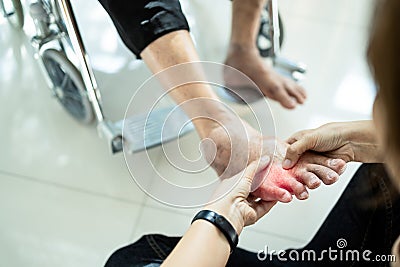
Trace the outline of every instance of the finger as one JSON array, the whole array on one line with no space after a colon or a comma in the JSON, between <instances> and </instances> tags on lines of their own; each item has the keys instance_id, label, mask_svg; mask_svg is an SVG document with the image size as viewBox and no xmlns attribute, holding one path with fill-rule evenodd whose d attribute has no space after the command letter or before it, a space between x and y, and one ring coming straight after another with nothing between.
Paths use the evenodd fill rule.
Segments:
<instances>
[{"instance_id":1,"label":"finger","mask_svg":"<svg viewBox=\"0 0 400 267\"><path fill-rule=\"evenodd\" d=\"M318 188L321 184L321 181L314 173L306 171L302 171L297 177L298 181L304 184L310 189L314 189Z\"/></svg>"},{"instance_id":2,"label":"finger","mask_svg":"<svg viewBox=\"0 0 400 267\"><path fill-rule=\"evenodd\" d=\"M295 179L290 179L289 183L288 181L288 187L294 192L292 192L296 197L296 198L300 200L304 200L308 198L309 196L308 192L305 186L301 183Z\"/></svg>"},{"instance_id":3,"label":"finger","mask_svg":"<svg viewBox=\"0 0 400 267\"><path fill-rule=\"evenodd\" d=\"M293 167L297 162L302 154L306 151L313 148L316 141L314 135L304 135L303 137L296 142L290 145L287 149L285 158L283 162L282 167L285 169L289 169Z\"/></svg>"},{"instance_id":4,"label":"finger","mask_svg":"<svg viewBox=\"0 0 400 267\"><path fill-rule=\"evenodd\" d=\"M251 188L250 192L253 192L259 188L263 183L266 178L267 174L267 168L264 168L266 169L256 172L252 181Z\"/></svg>"},{"instance_id":5,"label":"finger","mask_svg":"<svg viewBox=\"0 0 400 267\"><path fill-rule=\"evenodd\" d=\"M261 200L261 201L250 203L251 207L256 211L257 216L257 220L262 217L266 214L276 205L277 201L265 201Z\"/></svg>"},{"instance_id":6,"label":"finger","mask_svg":"<svg viewBox=\"0 0 400 267\"><path fill-rule=\"evenodd\" d=\"M296 133L289 137L286 141L286 143L290 144L290 145L296 142L301 139L304 135L308 133L311 130L303 130L301 131L300 131Z\"/></svg>"},{"instance_id":7,"label":"finger","mask_svg":"<svg viewBox=\"0 0 400 267\"><path fill-rule=\"evenodd\" d=\"M250 186L250 188L253 181L253 180L257 173L265 169L269 165L270 161L270 157L266 155L265 155L261 157L259 161L255 161L253 162L247 167L246 168L244 172L244 179Z\"/></svg>"},{"instance_id":8,"label":"finger","mask_svg":"<svg viewBox=\"0 0 400 267\"><path fill-rule=\"evenodd\" d=\"M329 168L320 165L310 164L306 166L308 171L313 173L321 179L324 184L329 185L333 184L334 183L338 180L339 176L337 173Z\"/></svg>"},{"instance_id":9,"label":"finger","mask_svg":"<svg viewBox=\"0 0 400 267\"><path fill-rule=\"evenodd\" d=\"M285 203L287 203L291 202L292 198L292 194L286 190L282 188L280 188L276 186L269 186L267 187L258 189L258 190L253 193L253 195L265 201L279 201Z\"/></svg>"}]
</instances>

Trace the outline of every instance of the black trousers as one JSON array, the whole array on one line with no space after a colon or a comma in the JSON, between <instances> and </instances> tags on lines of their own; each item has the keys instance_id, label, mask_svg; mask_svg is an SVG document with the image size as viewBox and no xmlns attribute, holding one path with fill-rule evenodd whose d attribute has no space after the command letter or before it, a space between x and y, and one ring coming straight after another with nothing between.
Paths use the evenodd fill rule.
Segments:
<instances>
[{"instance_id":1,"label":"black trousers","mask_svg":"<svg viewBox=\"0 0 400 267\"><path fill-rule=\"evenodd\" d=\"M179 0L98 0L102 5L110 16L121 38L127 47L140 59L140 53L152 42L167 33L179 30L189 30L189 26L185 17L182 12Z\"/></svg>"},{"instance_id":2,"label":"black trousers","mask_svg":"<svg viewBox=\"0 0 400 267\"><path fill-rule=\"evenodd\" d=\"M377 256L387 256L391 254L391 248L395 240L400 234L400 199L385 171L382 164L364 164L358 170L334 207L312 240L302 249L286 249L284 257L287 261L283 261L276 255L265 257L261 260L258 254L238 248L231 254L227 266L233 267L262 266L276 267L281 266L305 267L322 266L326 267L343 266L390 266L389 260L377 261ZM143 266L150 267L159 266L174 248L181 237L171 237L155 234L144 236L134 243L120 249L113 253L106 263L106 267L134 267ZM303 258L295 256L313 250L317 255L315 260L307 256ZM323 250L328 250L329 247L338 251L334 254L335 260L326 254L322 254ZM346 255L346 251L359 251L359 258L350 254ZM338 247L337 240L346 240L346 246ZM366 256L370 261L364 260L362 253L367 250L372 252ZM343 248L342 259L339 253L339 248ZM293 256L291 260L289 254Z\"/></svg>"}]
</instances>

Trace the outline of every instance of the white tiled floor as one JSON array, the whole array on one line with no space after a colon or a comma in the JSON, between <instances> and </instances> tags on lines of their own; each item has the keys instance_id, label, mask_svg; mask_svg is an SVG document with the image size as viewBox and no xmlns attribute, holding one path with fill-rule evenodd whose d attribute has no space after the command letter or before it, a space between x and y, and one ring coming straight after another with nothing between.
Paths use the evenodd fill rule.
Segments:
<instances>
[{"instance_id":1,"label":"white tiled floor","mask_svg":"<svg viewBox=\"0 0 400 267\"><path fill-rule=\"evenodd\" d=\"M111 156L103 140L98 138L94 127L85 127L74 122L51 97L32 57L32 49L26 35L12 31L5 21L1 19L0 24L0 131L0 257L3 266L100 266L114 249L136 239L145 233L156 232L172 235L181 235L186 229L196 209L179 209L165 206L144 194L131 179L122 155ZM304 86L308 89L309 99L305 105L293 111L285 110L275 103L271 103L279 138L285 138L297 130L317 126L328 121L366 119L370 117L373 88L364 59L372 0L280 0L286 35L283 53L293 59L306 62L309 69ZM116 120L121 118L132 93L150 74L142 62L136 61L119 40L114 29L102 8L95 0L74 1L78 17L102 93L105 111L109 118ZM256 225L245 230L241 238L241 246L256 251L267 245L272 249L300 246L310 239L333 205L358 165L350 164L347 171L336 185L319 189L312 193L309 201L278 206ZM230 18L230 1L196 0L184 0L183 5L193 29L192 33L203 59L222 62L226 50ZM197 135L191 134L182 139L187 151L197 151ZM156 159L157 167L167 173L165 158L159 157L160 149L153 149L150 155ZM28 19L25 31L28 35L33 31ZM143 167L140 174L146 176L151 172ZM182 180L189 175L169 173L178 176ZM212 172L202 174L209 179ZM263 112L256 104L255 110Z\"/></svg>"},{"instance_id":2,"label":"white tiled floor","mask_svg":"<svg viewBox=\"0 0 400 267\"><path fill-rule=\"evenodd\" d=\"M78 190L52 184L46 184L28 177L23 177L16 174L8 174L0 173L0 200L1 212L0 219L2 227L0 233L2 266L101 266L106 257L114 248L127 241L132 233L132 227L139 218L140 205L114 199Z\"/></svg>"}]
</instances>

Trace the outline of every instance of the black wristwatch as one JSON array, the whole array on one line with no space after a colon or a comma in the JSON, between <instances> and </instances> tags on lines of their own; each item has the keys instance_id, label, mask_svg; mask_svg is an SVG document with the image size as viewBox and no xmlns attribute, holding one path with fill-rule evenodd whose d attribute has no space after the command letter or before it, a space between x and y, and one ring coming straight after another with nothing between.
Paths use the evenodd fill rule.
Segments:
<instances>
[{"instance_id":1,"label":"black wristwatch","mask_svg":"<svg viewBox=\"0 0 400 267\"><path fill-rule=\"evenodd\" d=\"M197 220L202 219L207 221L215 225L223 234L227 239L230 245L231 249L231 254L236 247L238 243L238 235L235 230L234 228L226 218L220 215L215 212L208 210L203 210L197 213L197 214L192 221L192 223Z\"/></svg>"}]
</instances>

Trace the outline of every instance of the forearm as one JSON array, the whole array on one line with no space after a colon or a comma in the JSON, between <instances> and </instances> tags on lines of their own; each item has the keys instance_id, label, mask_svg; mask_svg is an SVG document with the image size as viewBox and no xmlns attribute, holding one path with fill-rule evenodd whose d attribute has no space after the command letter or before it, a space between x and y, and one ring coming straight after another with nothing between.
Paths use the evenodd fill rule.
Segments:
<instances>
[{"instance_id":1,"label":"forearm","mask_svg":"<svg viewBox=\"0 0 400 267\"><path fill-rule=\"evenodd\" d=\"M383 160L381 149L379 148L378 143L375 127L372 121L358 121L341 123L345 133L344 136L344 141L348 141L353 150L354 154L354 161L359 162L367 163L371 163L382 162Z\"/></svg>"},{"instance_id":2,"label":"forearm","mask_svg":"<svg viewBox=\"0 0 400 267\"><path fill-rule=\"evenodd\" d=\"M204 81L206 79L200 64L188 64L181 68L175 68L168 72L160 73L159 78L165 89L174 88L168 92L176 103L181 106L190 118L209 117L215 120L223 120L229 113L209 84L203 83L192 83L176 87L177 84L181 84L187 81ZM153 73L158 73L168 68L179 64L193 62L198 62L199 58L189 33L188 31L183 30L170 33L159 38L146 47L140 55ZM206 128L213 124L212 120L202 119L196 119L194 123L199 133L202 137L206 135Z\"/></svg>"},{"instance_id":3,"label":"forearm","mask_svg":"<svg viewBox=\"0 0 400 267\"><path fill-rule=\"evenodd\" d=\"M239 236L245 226L253 224L260 218L266 214L275 204L275 202L266 202L262 201L256 202L248 198L250 193L251 187L255 174L267 167L270 162L270 157L263 157L258 161L254 161L238 176L239 180L228 194L216 201L206 206L205 210L212 211L223 217L231 226L227 228L226 221L223 228L221 225L221 217L216 217L213 223L197 217L189 229L165 261L162 266L168 266L179 267L183 266L200 267L206 266L211 267L225 266L228 260L231 249L230 243L223 233L232 236L232 229ZM215 193L217 197L222 192L227 192L226 189L230 187L231 183L228 179L221 182ZM236 245L235 238L230 241Z\"/></svg>"},{"instance_id":4,"label":"forearm","mask_svg":"<svg viewBox=\"0 0 400 267\"><path fill-rule=\"evenodd\" d=\"M214 267L225 266L228 260L230 253L230 247L228 242L224 235L212 224L204 220L197 220L192 225L165 261L161 266L166 267L170 266L177 267L185 266L200 267L208 266L209 267Z\"/></svg>"},{"instance_id":5,"label":"forearm","mask_svg":"<svg viewBox=\"0 0 400 267\"><path fill-rule=\"evenodd\" d=\"M225 266L229 257L231 248L229 242L222 232L212 223L202 219L198 219L193 222L189 229L165 261L162 266L171 266L178 267L183 266L204 267L202 266L212 267ZM245 225L242 212L243 206L239 207L241 205L227 197L224 198L205 207L205 210L211 210L224 217L230 224L239 236ZM260 164L263 166L269 162ZM225 187L221 187L220 190L224 190ZM218 195L218 190L216 192Z\"/></svg>"}]
</instances>

